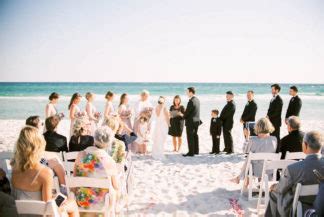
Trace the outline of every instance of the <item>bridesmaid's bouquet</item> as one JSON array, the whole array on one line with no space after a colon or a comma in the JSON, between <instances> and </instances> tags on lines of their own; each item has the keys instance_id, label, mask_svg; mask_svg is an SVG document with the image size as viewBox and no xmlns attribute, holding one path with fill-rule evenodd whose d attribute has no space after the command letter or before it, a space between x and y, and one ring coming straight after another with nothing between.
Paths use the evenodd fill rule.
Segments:
<instances>
[{"instance_id":1,"label":"bridesmaid's bouquet","mask_svg":"<svg viewBox=\"0 0 324 217\"><path fill-rule=\"evenodd\" d=\"M125 146L124 142L123 142L119 140L115 140L115 142L112 148L112 157L116 163L120 163L124 162L126 154L125 150Z\"/></svg>"},{"instance_id":2,"label":"bridesmaid's bouquet","mask_svg":"<svg viewBox=\"0 0 324 217\"><path fill-rule=\"evenodd\" d=\"M101 117L101 113L100 112L96 112L95 111L94 116L97 120L94 122L98 123Z\"/></svg>"},{"instance_id":3,"label":"bridesmaid's bouquet","mask_svg":"<svg viewBox=\"0 0 324 217\"><path fill-rule=\"evenodd\" d=\"M65 117L64 113L58 113L56 116L61 120Z\"/></svg>"},{"instance_id":4,"label":"bridesmaid's bouquet","mask_svg":"<svg viewBox=\"0 0 324 217\"><path fill-rule=\"evenodd\" d=\"M86 117L86 112L82 111L80 113L79 111L76 115L76 118L80 119Z\"/></svg>"}]
</instances>

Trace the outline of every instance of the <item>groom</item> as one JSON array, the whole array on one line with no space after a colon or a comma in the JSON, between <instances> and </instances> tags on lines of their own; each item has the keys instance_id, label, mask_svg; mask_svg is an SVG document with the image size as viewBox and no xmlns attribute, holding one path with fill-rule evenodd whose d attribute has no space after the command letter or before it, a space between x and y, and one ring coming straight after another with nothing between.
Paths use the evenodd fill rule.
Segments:
<instances>
[{"instance_id":1,"label":"groom","mask_svg":"<svg viewBox=\"0 0 324 217\"><path fill-rule=\"evenodd\" d=\"M188 102L186 110L184 114L186 129L188 145L189 152L188 153L183 155L185 157L190 156L194 156L195 154L199 154L199 145L198 128L201 123L202 123L200 119L200 103L199 99L195 96L195 89L194 87L191 87L187 88L187 94L189 98L189 102Z\"/></svg>"}]
</instances>

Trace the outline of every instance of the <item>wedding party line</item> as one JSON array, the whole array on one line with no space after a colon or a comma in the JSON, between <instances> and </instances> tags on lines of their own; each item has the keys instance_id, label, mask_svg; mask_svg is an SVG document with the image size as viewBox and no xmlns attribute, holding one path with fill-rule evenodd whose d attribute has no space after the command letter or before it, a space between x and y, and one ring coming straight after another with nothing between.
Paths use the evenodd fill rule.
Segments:
<instances>
[{"instance_id":1,"label":"wedding party line","mask_svg":"<svg viewBox=\"0 0 324 217\"><path fill-rule=\"evenodd\" d=\"M1 175L5 181L6 174L9 178L5 192L11 194L18 205L21 200L51 201L54 196L59 213L77 217L80 212L103 212L105 216L123 215L124 210L131 199L130 194L132 186L132 154L141 157L148 155L148 146L152 146L152 159L163 162L169 161L164 152L168 136L172 137L173 153L181 152L183 130L185 129L188 148L188 153L181 155L189 159L200 154L198 130L201 125L199 91L194 87L187 87L186 92L189 101L185 107L179 95L174 96L172 104L168 109L164 95L159 97L155 106L151 101L149 91L143 90L139 95L139 99L133 108L129 104L129 97L127 93L121 94L118 107L114 108L115 93L108 91L105 96L106 104L103 112L99 112L94 105L96 97L95 93L87 92L85 98L87 102L83 110L79 106L83 96L78 93L73 93L68 106L70 125L68 138L57 132L60 122L66 115L56 108L60 98L59 93L54 92L50 94L48 103L45 108L45 124L38 115L27 117L25 124L18 137L14 150L10 158L11 172L1 170ZM249 200L258 193L258 211L264 201L263 211L265 216L289 216L296 211L293 201L297 184L314 185L323 179L324 163L321 153L323 149L323 134L317 131L302 132L300 114L303 100L298 96L298 87L292 86L288 89L291 98L285 115L282 119L283 107L283 100L280 95L281 88L279 84L269 86L272 96L267 112L262 119L256 120L258 107L253 90L246 90L247 102L239 121L242 125L242 129L245 140L242 153L246 156L241 172L229 181L238 184L243 181L242 192ZM232 131L236 109L235 94L230 90L225 93L226 103L222 109L214 108L210 111L209 133L212 139L210 155L218 156L222 153L229 155L234 154ZM306 200L305 212L314 213L322 213L319 201L323 200L323 193ZM282 170L265 169L269 162L279 162L286 165ZM264 177L276 179L280 182L267 189L261 185L266 182ZM288 135L281 137L280 130L283 122L287 127ZM76 179L79 177L93 179L93 184L82 185L82 181L86 182L86 179ZM108 180L108 187L98 184L100 179ZM220 150L221 135L223 137L224 149ZM255 182L259 184L257 190L253 189ZM8 204L12 206L12 198L8 198ZM56 189L55 198L52 189ZM296 157L290 157L294 152Z\"/></svg>"}]
</instances>

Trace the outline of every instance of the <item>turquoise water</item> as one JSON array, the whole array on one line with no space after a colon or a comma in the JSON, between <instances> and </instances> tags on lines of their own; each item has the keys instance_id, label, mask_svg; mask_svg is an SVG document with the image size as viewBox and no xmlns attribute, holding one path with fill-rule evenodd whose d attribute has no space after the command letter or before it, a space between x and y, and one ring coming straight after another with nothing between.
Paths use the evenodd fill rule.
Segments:
<instances>
[{"instance_id":1,"label":"turquoise water","mask_svg":"<svg viewBox=\"0 0 324 217\"><path fill-rule=\"evenodd\" d=\"M131 94L136 94L143 89L147 89L154 95L165 95L182 94L188 86L195 86L197 89L197 93L201 95L210 94L222 94L227 91L230 90L237 94L244 94L247 90L252 89L259 94L265 94L269 93L269 88L271 84L246 84L224 83L0 83L0 96L47 96L52 91L58 92L62 95L70 96L75 92L80 92L82 95L89 91L99 94L104 94L109 90L117 93L121 93L125 92ZM324 95L324 84L298 84L301 93L309 95ZM282 92L287 92L291 84L282 84Z\"/></svg>"},{"instance_id":2,"label":"turquoise water","mask_svg":"<svg viewBox=\"0 0 324 217\"><path fill-rule=\"evenodd\" d=\"M216 108L221 110L225 104L225 92L231 89L235 94L235 99L237 106L237 111L234 118L239 119L246 102L245 94L247 90L254 90L256 94L256 100L259 106L257 117L265 117L269 103L271 99L271 91L270 84L246 84L224 83L0 83L0 119L24 119L31 115L39 115L44 118L44 113L45 107L48 102L48 95L52 92L58 92L61 96L57 107L59 111L68 114L67 106L70 98L74 92L78 92L83 95L89 91L96 94L96 99L94 103L98 110L102 112L105 104L104 94L109 90L115 92L117 95L113 103L117 108L119 95L127 92L130 96L130 104L132 105L138 100L140 91L144 89L149 90L152 96L151 100L154 105L159 95L166 96L168 105L171 104L173 96L178 94L182 97L184 106L187 102L187 98L185 94L186 87L195 86L197 90L197 94L201 102L201 115L204 122L209 122L210 110ZM301 114L302 118L306 120L324 120L324 84L297 84L300 91L300 95L303 100L303 106ZM290 97L288 91L291 84L282 84L282 89L281 94L284 100L283 117L285 114ZM80 107L84 108L85 102L84 98L81 103Z\"/></svg>"}]
</instances>

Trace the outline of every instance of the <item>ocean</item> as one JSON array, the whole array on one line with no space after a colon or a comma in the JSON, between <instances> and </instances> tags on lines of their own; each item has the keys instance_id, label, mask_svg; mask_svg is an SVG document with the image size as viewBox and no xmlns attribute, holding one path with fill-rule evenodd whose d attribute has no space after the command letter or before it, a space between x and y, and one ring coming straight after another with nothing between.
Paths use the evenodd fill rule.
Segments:
<instances>
[{"instance_id":1,"label":"ocean","mask_svg":"<svg viewBox=\"0 0 324 217\"><path fill-rule=\"evenodd\" d=\"M210 111L216 108L221 110L225 104L225 92L231 89L235 94L235 99L237 107L235 117L238 121L246 102L245 93L249 90L254 90L258 107L257 117L264 117L266 113L271 96L271 91L270 84L249 84L227 83L68 83L64 82L60 83L12 83L2 82L0 85L0 119L20 120L25 119L31 115L39 115L44 118L44 113L45 107L48 101L48 97L51 92L58 92L61 96L60 100L57 106L58 110L68 115L67 105L71 96L74 92L78 92L83 95L87 92L92 92L96 94L96 99L94 103L99 111L103 111L105 102L104 95L109 90L117 94L114 101L115 106L118 107L119 97L122 93L128 93L130 96L130 104L134 104L139 98L139 93L144 89L149 90L152 96L151 100L154 105L159 95L167 97L167 104L171 105L172 99L174 95L181 95L184 106L187 102L187 98L185 95L186 88L190 86L196 87L197 95L201 102L201 115L204 122L209 121ZM301 114L302 118L308 120L324 120L324 84L296 84L300 90L299 93L303 101L303 106ZM284 104L283 117L290 98L288 94L289 88L292 84L282 84L282 89L281 94L284 100ZM80 107L84 108L85 102L84 98L81 103Z\"/></svg>"}]
</instances>

